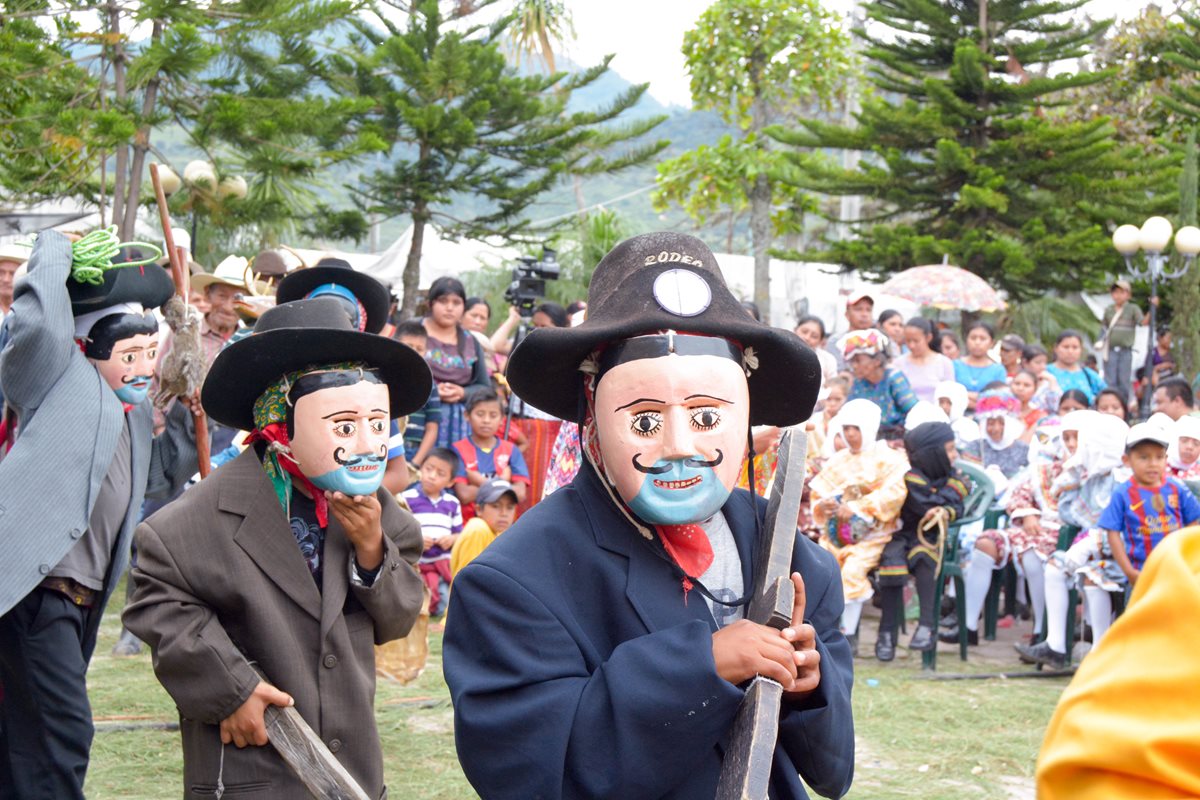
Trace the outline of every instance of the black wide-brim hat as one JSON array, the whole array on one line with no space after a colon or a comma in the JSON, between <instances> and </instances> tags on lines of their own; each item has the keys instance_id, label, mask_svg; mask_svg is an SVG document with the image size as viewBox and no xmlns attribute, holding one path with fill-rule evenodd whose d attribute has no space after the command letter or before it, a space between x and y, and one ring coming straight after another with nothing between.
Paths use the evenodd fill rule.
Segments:
<instances>
[{"instance_id":1,"label":"black wide-brim hat","mask_svg":"<svg viewBox=\"0 0 1200 800\"><path fill-rule=\"evenodd\" d=\"M348 262L334 258L324 258L312 267L291 271L280 280L276 293L277 303L282 304L305 298L308 294L319 286L331 283L340 285L352 292L366 311L366 333L377 333L384 328L391 302L390 294L386 286L372 276L354 270Z\"/></svg>"},{"instance_id":2,"label":"black wide-brim hat","mask_svg":"<svg viewBox=\"0 0 1200 800\"><path fill-rule=\"evenodd\" d=\"M244 430L254 429L253 406L263 392L287 373L306 368L347 361L363 362L376 372L389 389L390 417L398 418L419 410L429 399L432 387L432 377L424 359L413 349L393 339L353 329L342 304L332 297L319 297L275 306L262 314L251 335L228 346L220 352L209 369L201 394L202 405L213 418L225 425Z\"/></svg>"},{"instance_id":3,"label":"black wide-brim hat","mask_svg":"<svg viewBox=\"0 0 1200 800\"><path fill-rule=\"evenodd\" d=\"M579 365L600 346L663 330L725 338L754 353L758 366L749 373L750 423L783 426L800 423L810 417L821 385L821 371L816 355L793 332L771 327L752 319L727 287L712 253L700 240L685 234L664 232L639 235L617 245L596 267L589 286L587 320L575 328L544 328L532 330L514 351L507 365L507 380L518 397L537 408L564 419L579 420L582 407L583 377Z\"/></svg>"},{"instance_id":4,"label":"black wide-brim hat","mask_svg":"<svg viewBox=\"0 0 1200 800\"><path fill-rule=\"evenodd\" d=\"M73 314L78 316L124 303L139 303L147 310L161 307L175 292L173 280L163 268L154 263L137 266L115 266L105 271L100 284L80 283L68 277L67 286Z\"/></svg>"}]
</instances>

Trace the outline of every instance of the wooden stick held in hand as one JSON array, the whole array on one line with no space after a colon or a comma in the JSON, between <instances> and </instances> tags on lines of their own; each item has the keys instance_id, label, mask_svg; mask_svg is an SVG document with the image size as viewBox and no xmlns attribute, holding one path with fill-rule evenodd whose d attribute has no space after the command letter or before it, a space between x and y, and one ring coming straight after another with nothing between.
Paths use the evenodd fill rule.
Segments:
<instances>
[{"instance_id":1,"label":"wooden stick held in hand","mask_svg":"<svg viewBox=\"0 0 1200 800\"><path fill-rule=\"evenodd\" d=\"M180 254L173 241L173 233L165 193L162 187L157 164L152 163L149 168L164 235L164 241L177 294L185 306L188 304L187 275ZM193 412L199 474L203 480L211 472L211 458L206 416L202 413ZM195 392L198 400L199 387L195 387Z\"/></svg>"}]
</instances>

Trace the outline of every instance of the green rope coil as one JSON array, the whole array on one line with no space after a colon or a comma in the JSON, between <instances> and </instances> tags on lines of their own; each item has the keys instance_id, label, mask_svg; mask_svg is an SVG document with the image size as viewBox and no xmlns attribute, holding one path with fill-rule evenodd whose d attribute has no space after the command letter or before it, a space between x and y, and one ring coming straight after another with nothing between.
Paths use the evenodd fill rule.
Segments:
<instances>
[{"instance_id":1,"label":"green rope coil","mask_svg":"<svg viewBox=\"0 0 1200 800\"><path fill-rule=\"evenodd\" d=\"M105 272L111 269L141 266L155 262L162 257L162 251L155 245L143 242L120 242L116 234L117 226L111 226L105 229L98 229L72 243L72 278L79 283L88 283L96 285L103 283ZM119 254L122 247L134 246L150 249L155 255L145 259L114 265L111 259Z\"/></svg>"},{"instance_id":2,"label":"green rope coil","mask_svg":"<svg viewBox=\"0 0 1200 800\"><path fill-rule=\"evenodd\" d=\"M76 282L98 285L103 283L105 273L112 269L141 266L155 262L163 256L163 251L156 245L140 241L120 242L117 236L117 227L113 225L103 229L98 229L72 243L72 261L71 276ZM111 259L119 254L123 247L135 246L152 251L153 255L144 259L114 265ZM33 246L22 242L22 246Z\"/></svg>"}]
</instances>

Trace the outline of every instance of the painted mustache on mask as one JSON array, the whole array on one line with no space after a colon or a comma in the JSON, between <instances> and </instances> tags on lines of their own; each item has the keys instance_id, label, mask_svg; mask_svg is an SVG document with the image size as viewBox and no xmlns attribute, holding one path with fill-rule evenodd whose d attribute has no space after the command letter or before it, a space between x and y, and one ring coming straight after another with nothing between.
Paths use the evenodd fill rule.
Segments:
<instances>
[{"instance_id":1,"label":"painted mustache on mask","mask_svg":"<svg viewBox=\"0 0 1200 800\"><path fill-rule=\"evenodd\" d=\"M152 381L152 376L131 376L121 378L123 384L148 383Z\"/></svg>"},{"instance_id":2,"label":"painted mustache on mask","mask_svg":"<svg viewBox=\"0 0 1200 800\"><path fill-rule=\"evenodd\" d=\"M719 448L716 452L716 456L713 460L707 461L690 457L682 460L685 466L698 468L709 467L714 468L723 462L723 453ZM638 454L635 454L632 460L633 467L644 474L653 475L664 474L672 469L671 464L655 467L656 466L647 467L638 462Z\"/></svg>"},{"instance_id":3,"label":"painted mustache on mask","mask_svg":"<svg viewBox=\"0 0 1200 800\"><path fill-rule=\"evenodd\" d=\"M335 462L342 466L350 467L358 465L365 461L374 464L387 460L387 452L386 445L381 445L380 455L367 454L354 456L348 459L343 457L346 453L345 448L339 447L335 449L333 456Z\"/></svg>"}]
</instances>

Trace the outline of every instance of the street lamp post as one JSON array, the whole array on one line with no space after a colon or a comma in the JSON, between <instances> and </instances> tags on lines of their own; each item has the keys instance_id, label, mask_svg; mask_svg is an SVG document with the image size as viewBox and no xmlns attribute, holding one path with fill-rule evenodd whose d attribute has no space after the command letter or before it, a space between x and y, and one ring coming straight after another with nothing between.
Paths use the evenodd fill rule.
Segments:
<instances>
[{"instance_id":1,"label":"street lamp post","mask_svg":"<svg viewBox=\"0 0 1200 800\"><path fill-rule=\"evenodd\" d=\"M182 179L170 172L171 189L164 180L164 191L169 196L186 185L189 191L185 209L189 211L191 216L190 234L194 248L197 242L198 212L199 207L203 206L211 212L228 200L244 200L248 193L247 181L241 176L228 176L218 181L216 169L212 163L200 160L193 160L187 164L183 172Z\"/></svg>"},{"instance_id":2,"label":"street lamp post","mask_svg":"<svg viewBox=\"0 0 1200 800\"><path fill-rule=\"evenodd\" d=\"M1119 226L1112 235L1113 246L1123 256L1130 275L1138 279L1149 278L1151 286L1148 344L1144 369L1145 381L1141 408L1147 418L1151 412L1153 361L1155 347L1157 284L1160 279L1176 279L1185 274L1200 251L1200 228L1186 226L1174 233L1175 250L1183 257L1183 265L1174 270L1168 267L1169 255L1164 252L1171 242L1173 230L1171 223L1165 217L1155 216L1146 220L1140 228L1129 224ZM1140 249L1145 252L1145 263L1141 266L1134 257Z\"/></svg>"}]
</instances>

